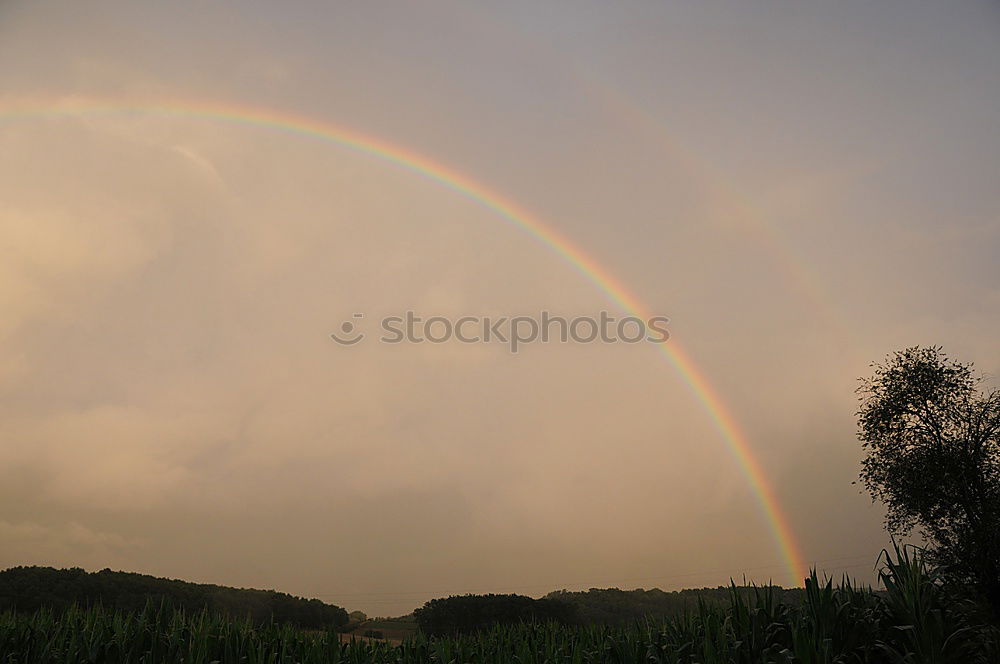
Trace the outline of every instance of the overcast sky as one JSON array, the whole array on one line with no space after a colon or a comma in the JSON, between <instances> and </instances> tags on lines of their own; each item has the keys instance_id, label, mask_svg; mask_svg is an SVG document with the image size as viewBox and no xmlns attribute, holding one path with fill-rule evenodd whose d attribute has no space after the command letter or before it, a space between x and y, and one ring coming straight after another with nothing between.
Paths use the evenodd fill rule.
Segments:
<instances>
[{"instance_id":1,"label":"overcast sky","mask_svg":"<svg viewBox=\"0 0 1000 664\"><path fill-rule=\"evenodd\" d=\"M475 201L399 165L307 136L187 113L10 114L28 103L41 110L89 100L116 106L216 104L294 113L424 155L507 197L588 253L670 326L750 441L808 562L866 579L882 546L881 511L853 485L862 453L854 436L855 386L870 362L906 345L933 344L995 376L1000 370L1000 186L1000 8L989 2L409 3L243 2L2 2L0 21L0 567L25 564L121 569L227 585L274 588L381 615L404 613L432 597L470 591L539 594L558 588L715 586L733 577L788 582L783 558L754 494L716 427L682 377L650 344L530 345L514 356L499 344L337 345L327 336L358 311L366 324L410 310L430 316L621 313L615 302L552 250Z\"/></svg>"}]
</instances>

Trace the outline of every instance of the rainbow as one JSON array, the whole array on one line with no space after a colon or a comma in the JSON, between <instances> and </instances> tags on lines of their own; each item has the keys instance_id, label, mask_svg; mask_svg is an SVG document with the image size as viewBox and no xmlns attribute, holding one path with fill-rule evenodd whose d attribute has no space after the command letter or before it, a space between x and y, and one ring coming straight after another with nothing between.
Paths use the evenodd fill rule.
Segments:
<instances>
[{"instance_id":1,"label":"rainbow","mask_svg":"<svg viewBox=\"0 0 1000 664\"><path fill-rule=\"evenodd\" d=\"M644 107L619 93L609 84L592 78L585 73L577 73L583 84L612 113L621 117L629 125L641 129L682 165L685 171L695 178L709 198L721 204L729 221L741 225L762 250L770 255L772 263L784 272L784 282L792 286L822 318L825 328L834 331L842 341L854 341L853 329L844 324L845 317L831 304L831 299L815 269L802 259L801 252L794 249L783 232L734 188L705 160L673 133L668 131L660 120ZM851 177L859 177L856 172Z\"/></svg>"},{"instance_id":2,"label":"rainbow","mask_svg":"<svg viewBox=\"0 0 1000 664\"><path fill-rule=\"evenodd\" d=\"M279 131L324 141L394 164L450 189L488 209L496 216L527 233L552 250L607 295L622 311L647 321L652 314L610 271L556 230L516 203L467 176L416 152L378 138L286 111L240 105L187 101L125 103L86 98L70 98L57 101L20 100L0 101L0 120L40 117L71 117L96 114L150 114L211 119ZM788 520L762 467L755 457L748 440L707 378L674 338L655 347L675 368L700 403L718 431L752 490L781 554L791 585L800 585L808 570Z\"/></svg>"}]
</instances>

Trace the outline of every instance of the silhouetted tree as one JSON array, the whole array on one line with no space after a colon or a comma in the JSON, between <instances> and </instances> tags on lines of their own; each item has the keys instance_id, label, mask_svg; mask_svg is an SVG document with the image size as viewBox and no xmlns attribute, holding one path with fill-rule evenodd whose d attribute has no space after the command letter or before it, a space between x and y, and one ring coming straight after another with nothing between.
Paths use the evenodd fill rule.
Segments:
<instances>
[{"instance_id":1,"label":"silhouetted tree","mask_svg":"<svg viewBox=\"0 0 1000 664\"><path fill-rule=\"evenodd\" d=\"M420 630L429 635L450 635L475 632L499 624L550 622L568 624L574 622L575 614L572 606L554 599L538 599L512 594L502 594L474 595L470 594L430 600L413 612Z\"/></svg>"},{"instance_id":2,"label":"silhouetted tree","mask_svg":"<svg viewBox=\"0 0 1000 664\"><path fill-rule=\"evenodd\" d=\"M573 607L577 622L583 624L625 625L646 620L662 620L696 612L700 606L715 607L726 607L733 597L751 597L754 593L765 590L784 603L794 606L802 603L804 591L799 588L785 589L778 586L769 585L758 588L747 586L722 586L707 588L666 591L658 589L644 589L622 590L618 588L592 588L586 591L555 591L546 595L545 599L554 599Z\"/></svg>"},{"instance_id":3,"label":"silhouetted tree","mask_svg":"<svg viewBox=\"0 0 1000 664\"><path fill-rule=\"evenodd\" d=\"M133 611L142 610L148 601L196 613L203 609L240 618L248 617L257 622L276 621L313 629L340 628L348 623L348 614L343 608L313 599L306 599L270 590L240 589L210 584L199 584L107 569L92 573L79 568L59 569L44 567L14 567L0 572L0 611L7 609L30 612L45 607L61 611L75 604L83 606L99 605L106 608Z\"/></svg>"},{"instance_id":4,"label":"silhouetted tree","mask_svg":"<svg viewBox=\"0 0 1000 664\"><path fill-rule=\"evenodd\" d=\"M874 499L883 502L887 508L886 525L892 534L907 534L916 529L928 544L929 551L949 580L974 588L988 601L996 616L1000 616L1000 407L1000 392L980 390L982 379L973 373L972 366L946 358L940 347L912 347L890 356L883 364L875 364L873 377L863 379L860 389L859 436L867 453L859 476Z\"/></svg>"}]
</instances>

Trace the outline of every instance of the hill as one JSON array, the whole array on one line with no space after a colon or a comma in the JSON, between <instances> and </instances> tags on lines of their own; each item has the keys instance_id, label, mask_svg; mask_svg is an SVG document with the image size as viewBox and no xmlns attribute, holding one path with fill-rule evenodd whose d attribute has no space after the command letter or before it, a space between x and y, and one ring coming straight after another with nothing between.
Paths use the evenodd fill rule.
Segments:
<instances>
[{"instance_id":1,"label":"hill","mask_svg":"<svg viewBox=\"0 0 1000 664\"><path fill-rule=\"evenodd\" d=\"M105 570L89 573L80 568L62 569L34 567L13 567L0 572L0 610L9 609L26 612L45 607L61 611L75 604L83 606L99 605L109 608L133 611L142 609L148 601L191 612L207 609L212 612L240 618L247 617L258 623L273 621L313 629L340 628L348 623L348 614L343 608L312 599L306 599L271 590L241 589L211 584L201 584L134 573Z\"/></svg>"},{"instance_id":2,"label":"hill","mask_svg":"<svg viewBox=\"0 0 1000 664\"><path fill-rule=\"evenodd\" d=\"M431 600L413 613L421 631L430 635L452 635L477 632L499 624L515 624L523 622L554 622L567 625L575 622L573 606L557 600L539 599L513 594L496 594L478 595L469 594Z\"/></svg>"}]
</instances>

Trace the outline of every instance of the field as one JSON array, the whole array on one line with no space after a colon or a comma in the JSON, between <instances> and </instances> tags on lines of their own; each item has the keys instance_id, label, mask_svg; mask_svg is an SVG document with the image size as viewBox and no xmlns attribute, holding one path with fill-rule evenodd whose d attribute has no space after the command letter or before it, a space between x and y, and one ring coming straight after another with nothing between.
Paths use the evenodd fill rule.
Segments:
<instances>
[{"instance_id":1,"label":"field","mask_svg":"<svg viewBox=\"0 0 1000 664\"><path fill-rule=\"evenodd\" d=\"M780 601L768 587L748 595L734 589L728 606L699 605L698 609L672 620L636 623L622 627L590 625L520 624L500 625L476 633L433 638L418 633L398 644L366 638L344 640L338 631L318 632L273 624L259 625L203 612L192 614L150 605L140 611L128 612L73 608L58 615L50 610L0 615L0 661L11 663L176 663L299 663L534 662L702 663L731 662L819 663L850 662L996 662L1000 656L995 628L980 626L967 603L947 598L920 558L901 553L896 560L887 560L881 576L886 590L877 593L848 583L822 582L814 576L807 580L804 603L793 606Z\"/></svg>"},{"instance_id":2,"label":"field","mask_svg":"<svg viewBox=\"0 0 1000 664\"><path fill-rule=\"evenodd\" d=\"M402 618L383 618L367 620L359 625L349 634L342 635L348 637L355 635L367 636L385 640L391 643L398 644L415 635L417 628L415 620L410 616Z\"/></svg>"}]
</instances>

